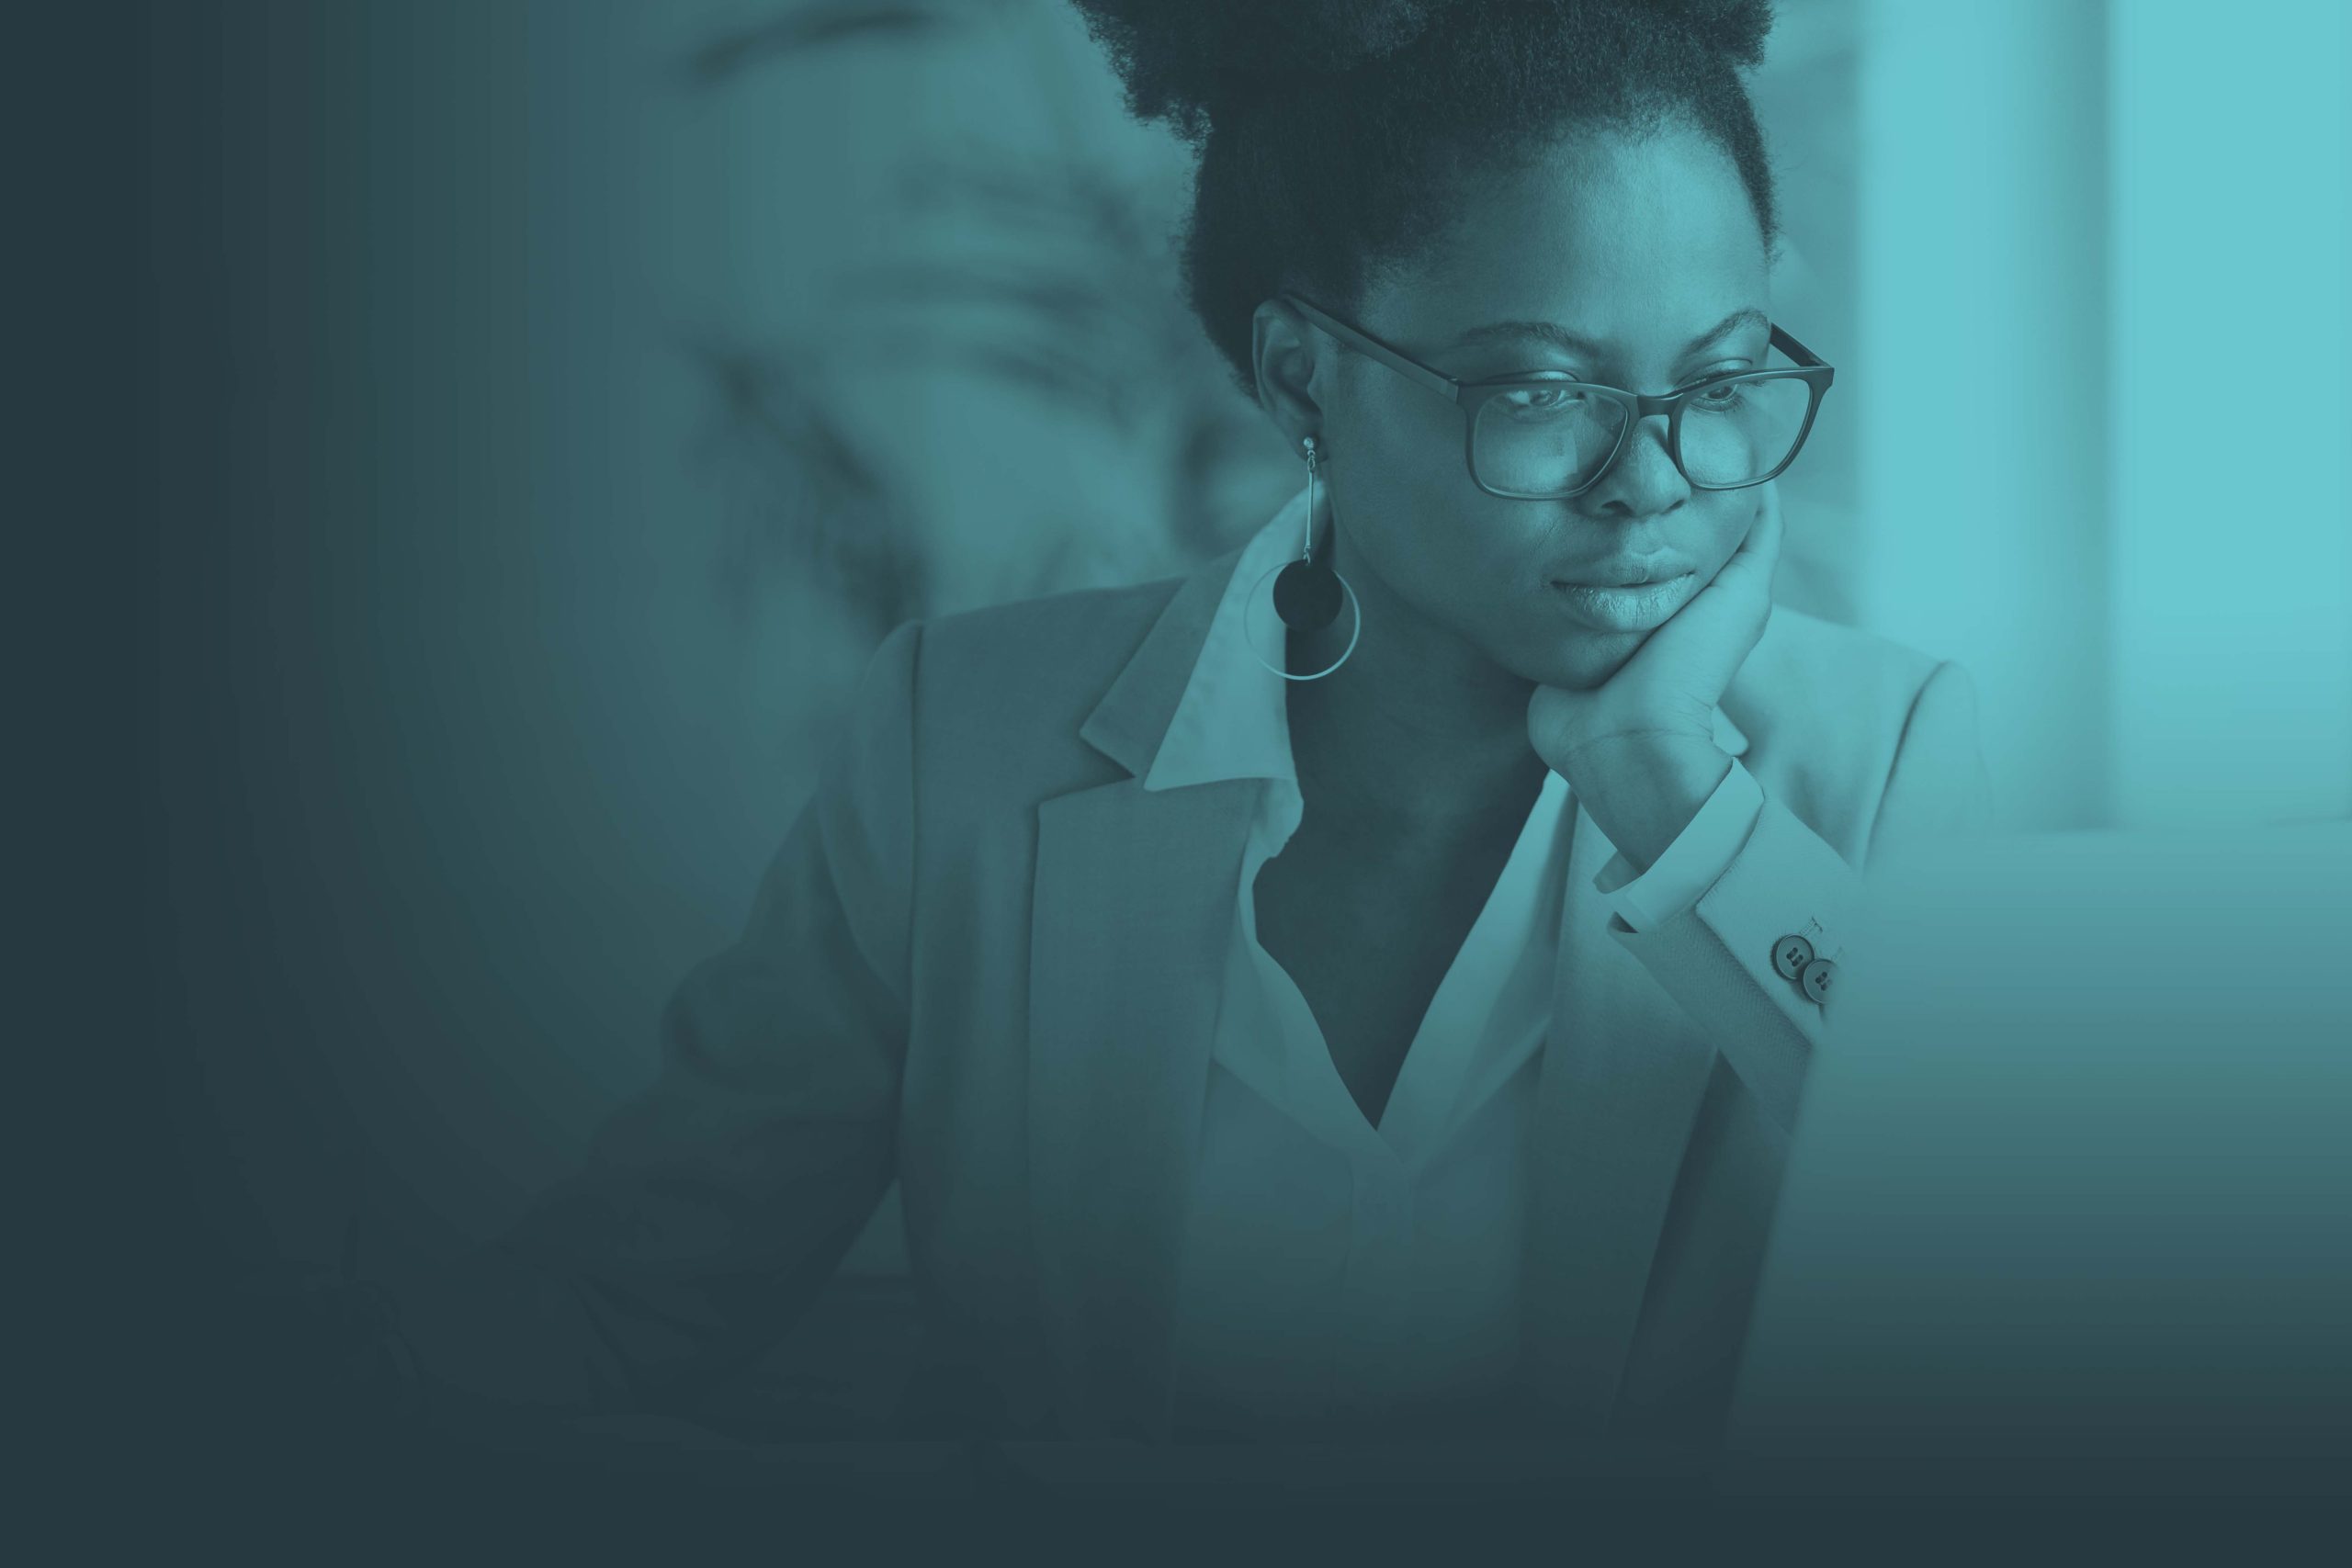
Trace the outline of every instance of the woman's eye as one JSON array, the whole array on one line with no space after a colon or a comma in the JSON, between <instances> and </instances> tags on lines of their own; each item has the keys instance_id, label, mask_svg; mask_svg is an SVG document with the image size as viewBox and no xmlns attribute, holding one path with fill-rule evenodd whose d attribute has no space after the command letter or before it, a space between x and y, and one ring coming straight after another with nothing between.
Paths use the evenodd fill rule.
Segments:
<instances>
[{"instance_id":1,"label":"woman's eye","mask_svg":"<svg viewBox=\"0 0 2352 1568\"><path fill-rule=\"evenodd\" d=\"M1702 407L1717 410L1728 409L1739 405L1745 395L1745 388L1736 382L1705 389L1691 400L1693 403Z\"/></svg>"},{"instance_id":2,"label":"woman's eye","mask_svg":"<svg viewBox=\"0 0 2352 1568\"><path fill-rule=\"evenodd\" d=\"M1577 406L1584 400L1584 394L1572 387L1519 389L1504 394L1504 401L1516 412L1558 412Z\"/></svg>"}]
</instances>

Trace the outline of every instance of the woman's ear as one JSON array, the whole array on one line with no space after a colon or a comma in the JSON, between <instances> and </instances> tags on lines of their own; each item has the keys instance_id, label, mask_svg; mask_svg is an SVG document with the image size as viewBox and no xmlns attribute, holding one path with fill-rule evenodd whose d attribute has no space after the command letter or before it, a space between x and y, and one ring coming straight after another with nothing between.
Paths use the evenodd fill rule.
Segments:
<instances>
[{"instance_id":1,"label":"woman's ear","mask_svg":"<svg viewBox=\"0 0 2352 1568\"><path fill-rule=\"evenodd\" d=\"M1325 425L1322 403L1329 383L1329 348L1303 316L1276 298L1261 302L1253 316L1252 357L1259 402L1289 446L1295 450L1306 436L1321 433Z\"/></svg>"}]
</instances>

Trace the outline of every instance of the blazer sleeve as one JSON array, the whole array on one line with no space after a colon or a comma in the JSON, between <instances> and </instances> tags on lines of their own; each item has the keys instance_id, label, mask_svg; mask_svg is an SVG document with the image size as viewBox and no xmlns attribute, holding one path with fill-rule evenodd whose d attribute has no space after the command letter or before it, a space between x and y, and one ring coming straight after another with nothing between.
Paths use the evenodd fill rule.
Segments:
<instances>
[{"instance_id":1,"label":"blazer sleeve","mask_svg":"<svg viewBox=\"0 0 2352 1568\"><path fill-rule=\"evenodd\" d=\"M1688 824L1645 872L1614 889L1614 911L1636 932L1653 930L1693 904L1724 872L1750 835L1765 800L1760 784L1735 757L1727 772Z\"/></svg>"},{"instance_id":2,"label":"blazer sleeve","mask_svg":"<svg viewBox=\"0 0 2352 1568\"><path fill-rule=\"evenodd\" d=\"M426 1410L478 1412L485 1404L526 1414L675 1413L765 1352L820 1291L873 1213L894 1174L897 1110L907 1038L913 843L912 712L920 622L905 622L882 642L861 677L849 730L764 873L747 922L734 943L699 964L675 989L662 1016L656 1076L599 1124L582 1164L542 1194L508 1230L392 1295L399 1349Z\"/></svg>"},{"instance_id":3,"label":"blazer sleeve","mask_svg":"<svg viewBox=\"0 0 2352 1568\"><path fill-rule=\"evenodd\" d=\"M1912 702L1866 842L1864 864L1854 865L1769 793L1740 851L1695 902L1645 931L1612 915L1610 931L1710 1032L1726 1060L1783 1130L1794 1125L1807 1066L1832 1017L1835 968L1860 905L1865 868L1906 844L1984 831L1990 824L1991 794L1978 745L1974 685L1962 666L1947 660L1931 671ZM1821 1001L1775 963L1776 952L1792 936L1828 964Z\"/></svg>"}]
</instances>

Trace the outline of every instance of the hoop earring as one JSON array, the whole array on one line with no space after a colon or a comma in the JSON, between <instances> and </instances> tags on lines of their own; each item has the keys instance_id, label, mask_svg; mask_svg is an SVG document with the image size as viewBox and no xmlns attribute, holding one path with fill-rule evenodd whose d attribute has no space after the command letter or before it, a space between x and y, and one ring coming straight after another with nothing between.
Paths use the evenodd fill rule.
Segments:
<instances>
[{"instance_id":1,"label":"hoop earring","mask_svg":"<svg viewBox=\"0 0 2352 1568\"><path fill-rule=\"evenodd\" d=\"M1306 536L1300 557L1263 574L1252 587L1244 610L1244 641L1261 666L1291 682L1320 679L1333 673L1351 657L1362 632L1361 607L1351 585L1326 561L1315 561L1312 548L1320 456L1312 435L1303 441L1308 475L1308 503L1306 513ZM1343 596L1353 615L1353 627L1346 649L1336 661L1323 671L1299 676L1271 663L1259 654L1252 641L1248 611L1254 606L1267 578L1276 574L1272 597L1280 619L1292 630L1313 632L1327 628L1336 617Z\"/></svg>"}]
</instances>

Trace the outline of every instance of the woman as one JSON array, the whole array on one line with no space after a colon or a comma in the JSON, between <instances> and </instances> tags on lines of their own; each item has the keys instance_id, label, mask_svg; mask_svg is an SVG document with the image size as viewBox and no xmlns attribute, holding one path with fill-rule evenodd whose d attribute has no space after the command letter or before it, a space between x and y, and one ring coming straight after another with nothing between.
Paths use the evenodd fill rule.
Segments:
<instances>
[{"instance_id":1,"label":"woman","mask_svg":"<svg viewBox=\"0 0 2352 1568\"><path fill-rule=\"evenodd\" d=\"M1079 0L1141 116L1167 118L1201 150L1186 276L1206 332L1306 466L1304 488L1245 545L1184 577L904 624L864 676L854 730L775 860L743 937L684 983L665 1020L662 1076L600 1131L590 1165L404 1314L408 1346L433 1382L536 1403L684 1408L774 1343L899 1179L931 1338L902 1429L1071 1437L1513 1434L1703 1452L1720 1427L1808 1055L1822 1039L1860 868L1893 841L1962 828L1984 810L1970 682L1953 663L1771 605L1781 527L1773 480L1797 457L1833 374L1770 318L1774 191L1740 72L1761 59L1768 0L1295 4Z\"/></svg>"}]
</instances>

